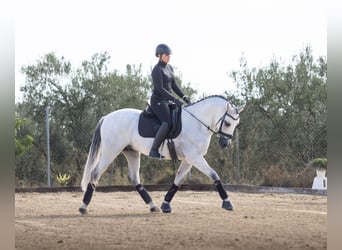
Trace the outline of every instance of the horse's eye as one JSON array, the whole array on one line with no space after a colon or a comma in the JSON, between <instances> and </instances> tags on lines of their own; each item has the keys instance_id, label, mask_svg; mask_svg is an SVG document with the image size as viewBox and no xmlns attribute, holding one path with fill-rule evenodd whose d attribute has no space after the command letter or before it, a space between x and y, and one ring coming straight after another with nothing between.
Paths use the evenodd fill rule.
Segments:
<instances>
[{"instance_id":1,"label":"horse's eye","mask_svg":"<svg viewBox=\"0 0 342 250\"><path fill-rule=\"evenodd\" d=\"M225 120L225 125L228 127L232 124L230 123L226 121Z\"/></svg>"}]
</instances>

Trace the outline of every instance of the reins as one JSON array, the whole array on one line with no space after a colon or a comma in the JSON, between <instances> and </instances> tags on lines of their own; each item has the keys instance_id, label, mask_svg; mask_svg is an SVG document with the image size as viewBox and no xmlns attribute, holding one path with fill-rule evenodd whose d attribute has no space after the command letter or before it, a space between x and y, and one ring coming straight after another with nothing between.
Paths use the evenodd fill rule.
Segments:
<instances>
[{"instance_id":1,"label":"reins","mask_svg":"<svg viewBox=\"0 0 342 250\"><path fill-rule=\"evenodd\" d=\"M228 116L234 120L236 120L239 118L235 118L228 113L228 111L226 111L222 117L217 121L215 125L216 125L221 121L220 127L218 131L214 131L211 127L207 125L198 118L193 114L190 112L184 107L183 110L184 110L189 114L195 119L199 122L210 131L216 135L223 135L229 138L232 138L232 135L225 133L222 130L223 123L225 116Z\"/></svg>"},{"instance_id":2,"label":"reins","mask_svg":"<svg viewBox=\"0 0 342 250\"><path fill-rule=\"evenodd\" d=\"M208 126L194 115L187 110L188 109L183 108L183 110L184 110L199 122L204 126L210 131L214 133L216 136L217 132L211 129L210 126Z\"/></svg>"}]
</instances>

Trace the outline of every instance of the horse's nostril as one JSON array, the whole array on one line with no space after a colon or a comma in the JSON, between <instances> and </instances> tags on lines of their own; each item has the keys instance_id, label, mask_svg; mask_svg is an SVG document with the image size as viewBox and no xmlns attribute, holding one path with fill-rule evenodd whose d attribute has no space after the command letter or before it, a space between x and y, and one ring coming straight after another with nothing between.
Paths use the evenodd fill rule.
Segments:
<instances>
[{"instance_id":1,"label":"horse's nostril","mask_svg":"<svg viewBox=\"0 0 342 250\"><path fill-rule=\"evenodd\" d=\"M225 137L220 137L219 139L219 143L222 148L226 148L230 143L230 139L229 139Z\"/></svg>"}]
</instances>

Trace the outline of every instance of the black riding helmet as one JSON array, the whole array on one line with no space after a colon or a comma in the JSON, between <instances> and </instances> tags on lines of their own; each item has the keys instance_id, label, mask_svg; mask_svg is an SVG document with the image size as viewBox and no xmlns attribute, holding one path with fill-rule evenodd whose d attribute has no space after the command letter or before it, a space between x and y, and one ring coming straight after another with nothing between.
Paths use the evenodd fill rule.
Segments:
<instances>
[{"instance_id":1,"label":"black riding helmet","mask_svg":"<svg viewBox=\"0 0 342 250\"><path fill-rule=\"evenodd\" d=\"M160 44L156 47L156 51L155 54L157 58L159 56L157 55L164 54L170 55L172 52L168 45L164 44Z\"/></svg>"}]
</instances>

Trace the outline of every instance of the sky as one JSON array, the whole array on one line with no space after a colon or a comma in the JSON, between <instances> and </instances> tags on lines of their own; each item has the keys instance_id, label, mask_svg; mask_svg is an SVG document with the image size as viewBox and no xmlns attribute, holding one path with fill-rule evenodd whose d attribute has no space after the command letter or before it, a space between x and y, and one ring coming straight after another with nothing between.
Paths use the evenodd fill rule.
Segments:
<instances>
[{"instance_id":1,"label":"sky","mask_svg":"<svg viewBox=\"0 0 342 250\"><path fill-rule=\"evenodd\" d=\"M37 0L16 0L15 5L15 77L16 100L21 100L20 86L26 81L19 68L35 63L46 54L53 52L59 57L63 57L70 61L74 67L80 66L82 61L89 60L96 53L108 52L111 57L109 70L118 70L124 74L127 64L142 65L143 73L148 75L158 59L154 55L156 46L161 43L167 43L171 48L173 53L169 62L181 76L182 81L203 94L223 94L225 90L231 90L236 87L229 75L234 70L238 70L241 56L245 57L250 67L264 67L274 58L287 62L307 46L311 46L315 57L327 55L327 8L325 0L241 0L237 1L227 0L175 0L171 1L151 0L81 0L61 0L57 1Z\"/></svg>"}]
</instances>

